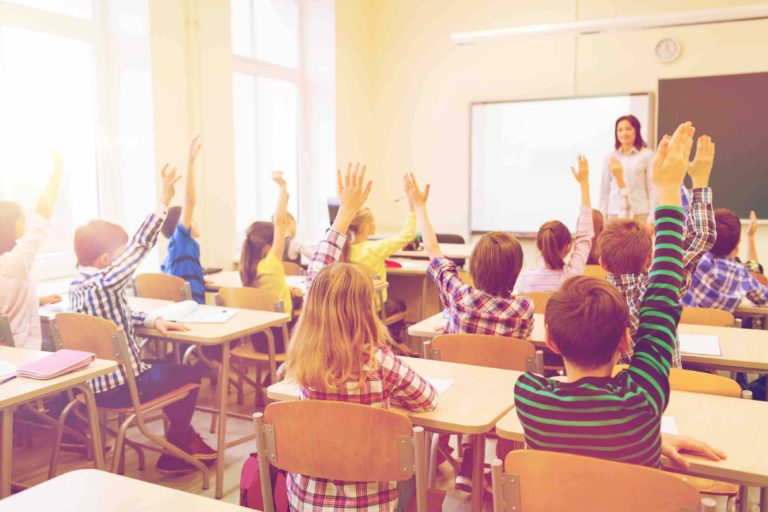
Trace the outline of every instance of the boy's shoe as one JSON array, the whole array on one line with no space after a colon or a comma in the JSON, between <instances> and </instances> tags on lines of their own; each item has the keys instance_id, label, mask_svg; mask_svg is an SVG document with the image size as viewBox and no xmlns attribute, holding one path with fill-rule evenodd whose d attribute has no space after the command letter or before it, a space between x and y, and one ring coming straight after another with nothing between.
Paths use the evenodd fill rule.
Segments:
<instances>
[{"instance_id":1,"label":"boy's shoe","mask_svg":"<svg viewBox=\"0 0 768 512\"><path fill-rule=\"evenodd\" d=\"M198 469L190 463L184 460L165 453L161 455L156 464L156 469L159 473L168 474L180 474L192 472Z\"/></svg>"},{"instance_id":2,"label":"boy's shoe","mask_svg":"<svg viewBox=\"0 0 768 512\"><path fill-rule=\"evenodd\" d=\"M189 433L188 433L185 445L180 447L180 448L194 457L209 465L215 463L217 456L217 451L208 445L196 431L190 429Z\"/></svg>"},{"instance_id":3,"label":"boy's shoe","mask_svg":"<svg viewBox=\"0 0 768 512\"><path fill-rule=\"evenodd\" d=\"M473 485L472 476L472 467L473 449L471 446L465 445L464 450L464 454L460 468L455 480L455 489L471 494ZM492 482L490 473L484 473L482 483L485 492L492 495Z\"/></svg>"}]
</instances>

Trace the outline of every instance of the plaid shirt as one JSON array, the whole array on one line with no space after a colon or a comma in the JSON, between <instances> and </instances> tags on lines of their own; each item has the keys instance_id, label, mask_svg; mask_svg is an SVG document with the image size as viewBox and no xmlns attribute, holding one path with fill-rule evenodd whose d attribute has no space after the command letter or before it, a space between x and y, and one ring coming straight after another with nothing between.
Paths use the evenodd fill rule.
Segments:
<instances>
[{"instance_id":1,"label":"plaid shirt","mask_svg":"<svg viewBox=\"0 0 768 512\"><path fill-rule=\"evenodd\" d=\"M692 191L686 217L683 263L683 281L680 291L680 297L684 296L689 288L694 271L702 258L715 242L716 237L714 213L712 205L712 193L711 188L700 188ZM648 274L644 272L639 274L608 275L606 279L621 292L628 304L630 315L630 331L633 339L637 333L639 322L639 306L646 291L648 279ZM674 367L682 367L681 357L679 351L679 339L676 335L675 347L672 362Z\"/></svg>"},{"instance_id":2,"label":"plaid shirt","mask_svg":"<svg viewBox=\"0 0 768 512\"><path fill-rule=\"evenodd\" d=\"M523 339L528 339L533 329L534 315L534 306L532 300L525 296L517 296L510 294L506 297L492 295L463 283L459 277L455 262L443 257L432 259L427 273L437 285L442 304L450 311L446 332L450 334L463 333L495 335L515 337Z\"/></svg>"},{"instance_id":3,"label":"plaid shirt","mask_svg":"<svg viewBox=\"0 0 768 512\"><path fill-rule=\"evenodd\" d=\"M135 325L143 326L145 314L131 311L126 300L126 289L142 261L155 245L162 225L167 214L167 208L159 203L157 209L147 217L133 237L122 254L115 259L110 266L103 269L88 267L81 268L79 276L70 284L69 297L73 312L88 314L110 320L123 329L127 339L132 368L134 375L138 375L151 367L141 360L139 345L135 337ZM121 369L112 373L91 380L90 384L96 393L104 392L126 383Z\"/></svg>"},{"instance_id":4,"label":"plaid shirt","mask_svg":"<svg viewBox=\"0 0 768 512\"><path fill-rule=\"evenodd\" d=\"M343 401L383 408L396 405L409 410L421 412L433 410L437 403L437 392L431 384L417 374L403 361L397 357L387 347L380 347L375 354L375 362L362 368L367 375L366 381L361 385L356 382L348 382L336 389L318 390L301 387L300 399ZM398 495L397 482L359 482L335 481L310 477L289 472L287 482L290 510L310 511L353 510L387 511L396 510ZM343 234L330 230L319 246L308 268L307 287L322 268L337 261L346 238Z\"/></svg>"},{"instance_id":5,"label":"plaid shirt","mask_svg":"<svg viewBox=\"0 0 768 512\"><path fill-rule=\"evenodd\" d=\"M701 260L693 276L693 281L691 286L683 300L684 306L716 308L734 312L745 297L757 305L763 305L768 304L768 287L764 286L751 275L746 267L735 258L715 256L711 253L707 253Z\"/></svg>"}]
</instances>

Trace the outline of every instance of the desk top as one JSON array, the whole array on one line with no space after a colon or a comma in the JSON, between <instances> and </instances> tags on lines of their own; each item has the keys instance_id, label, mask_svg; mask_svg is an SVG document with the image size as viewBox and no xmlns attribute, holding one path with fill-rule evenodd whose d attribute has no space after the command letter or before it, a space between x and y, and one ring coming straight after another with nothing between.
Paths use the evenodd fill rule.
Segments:
<instances>
[{"instance_id":1,"label":"desk top","mask_svg":"<svg viewBox=\"0 0 768 512\"><path fill-rule=\"evenodd\" d=\"M206 290L215 292L222 287L242 287L242 283L238 271L224 271L206 276L206 280L211 283L206 285ZM306 286L305 281L306 277L301 275L291 275L286 277L289 286L299 289L306 293ZM388 285L386 281L378 280L374 280L374 290L385 289Z\"/></svg>"},{"instance_id":2,"label":"desk top","mask_svg":"<svg viewBox=\"0 0 768 512\"><path fill-rule=\"evenodd\" d=\"M512 392L516 380L523 373L513 371L414 358L401 358L410 365L413 370L423 376L443 379L450 378L454 381L453 385L439 396L437 409L426 413L405 412L415 424L434 429L471 434L485 433L492 429L496 421L514 406ZM287 381L281 381L269 387L267 393L270 399L281 401L297 400L300 393L297 384Z\"/></svg>"},{"instance_id":3,"label":"desk top","mask_svg":"<svg viewBox=\"0 0 768 512\"><path fill-rule=\"evenodd\" d=\"M172 340L192 342L203 345L215 345L240 338L258 332L267 328L280 326L291 320L288 314L284 313L239 309L237 314L224 323L194 323L184 324L191 329L186 332L173 331L167 338ZM172 303L163 300L129 297L128 301L132 310L147 312ZM137 333L142 336L163 337L157 330L143 327L137 329Z\"/></svg>"},{"instance_id":4,"label":"desk top","mask_svg":"<svg viewBox=\"0 0 768 512\"><path fill-rule=\"evenodd\" d=\"M182 510L186 512L233 512L246 510L239 506L127 477L93 469L83 469L66 473L0 501L0 511L5 512L55 510L59 512L126 512L138 510L145 512L165 512L169 510Z\"/></svg>"},{"instance_id":5,"label":"desk top","mask_svg":"<svg viewBox=\"0 0 768 512\"><path fill-rule=\"evenodd\" d=\"M720 327L686 324L680 324L678 332L686 334L705 334L718 336L721 350L721 356L711 356L682 353L682 361L703 366L714 369L733 370L745 370L757 372L768 372L768 331L764 330L744 329L729 327ZM440 334L447 323L440 312L412 326L408 330L409 335L426 338L431 338ZM544 346L544 315L536 313L531 340L537 346Z\"/></svg>"},{"instance_id":6,"label":"desk top","mask_svg":"<svg viewBox=\"0 0 768 512\"><path fill-rule=\"evenodd\" d=\"M453 259L469 259L473 248L473 246L469 244L456 244L444 243L439 245L445 257ZM429 258L425 250L413 251L400 250L395 253L395 256L400 257L427 259Z\"/></svg>"},{"instance_id":7,"label":"desk top","mask_svg":"<svg viewBox=\"0 0 768 512\"><path fill-rule=\"evenodd\" d=\"M768 486L768 459L765 455L765 450L757 448L768 435L768 403L765 402L678 391L672 391L670 403L664 415L675 417L679 433L705 442L727 454L727 460L716 462L693 456L686 456L691 463L690 469L684 472L706 477L760 486ZM496 424L496 434L503 438L518 441L524 441L523 430L516 413L513 409Z\"/></svg>"},{"instance_id":8,"label":"desk top","mask_svg":"<svg viewBox=\"0 0 768 512\"><path fill-rule=\"evenodd\" d=\"M0 409L20 404L60 391L65 390L99 376L107 374L116 370L117 364L113 361L97 359L86 368L51 379L40 380L21 377L17 377L0 385ZM18 367L51 354L47 352L10 347L0 346L0 361L6 361Z\"/></svg>"},{"instance_id":9,"label":"desk top","mask_svg":"<svg viewBox=\"0 0 768 512\"><path fill-rule=\"evenodd\" d=\"M400 268L387 268L387 275L412 275L425 276L429 265L429 261L425 259L389 258L403 266Z\"/></svg>"}]
</instances>

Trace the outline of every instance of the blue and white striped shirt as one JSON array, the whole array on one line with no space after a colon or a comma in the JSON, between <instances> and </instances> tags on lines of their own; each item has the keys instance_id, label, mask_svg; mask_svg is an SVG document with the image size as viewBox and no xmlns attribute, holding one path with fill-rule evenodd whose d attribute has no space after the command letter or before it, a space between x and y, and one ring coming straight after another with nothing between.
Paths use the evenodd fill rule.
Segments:
<instances>
[{"instance_id":1,"label":"blue and white striped shirt","mask_svg":"<svg viewBox=\"0 0 768 512\"><path fill-rule=\"evenodd\" d=\"M88 314L110 320L125 331L134 375L139 375L150 367L141 361L139 345L135 337L135 325L144 325L145 314L131 311L126 298L126 288L131 282L134 274L143 260L156 244L161 227L167 214L167 207L159 203L157 209L147 217L129 242L123 253L114 260L110 266L102 269L83 267L79 269L80 275L70 284L69 297L73 312ZM92 380L91 385L96 393L104 392L126 383L124 375L119 370Z\"/></svg>"}]
</instances>

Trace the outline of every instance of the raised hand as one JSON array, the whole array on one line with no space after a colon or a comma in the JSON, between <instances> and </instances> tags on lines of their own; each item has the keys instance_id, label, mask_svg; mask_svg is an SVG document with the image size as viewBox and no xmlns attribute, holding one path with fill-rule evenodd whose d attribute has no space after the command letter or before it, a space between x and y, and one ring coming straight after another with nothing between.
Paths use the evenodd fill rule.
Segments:
<instances>
[{"instance_id":1,"label":"raised hand","mask_svg":"<svg viewBox=\"0 0 768 512\"><path fill-rule=\"evenodd\" d=\"M661 205L680 206L680 188L686 173L690 151L692 146L695 129L690 122L680 124L667 144L662 141L652 164L652 180Z\"/></svg>"},{"instance_id":2,"label":"raised hand","mask_svg":"<svg viewBox=\"0 0 768 512\"><path fill-rule=\"evenodd\" d=\"M278 170L279 171L273 171L272 175L272 179L278 186L282 188L286 188L287 186L286 182L283 176L283 172Z\"/></svg>"},{"instance_id":3,"label":"raised hand","mask_svg":"<svg viewBox=\"0 0 768 512\"><path fill-rule=\"evenodd\" d=\"M426 185L423 191L419 188L413 173L407 173L403 175L404 185L404 189L409 202L413 208L419 207L423 207L426 203L428 199L430 188L429 184Z\"/></svg>"},{"instance_id":4,"label":"raised hand","mask_svg":"<svg viewBox=\"0 0 768 512\"><path fill-rule=\"evenodd\" d=\"M571 165L571 170L573 175L577 182L581 185L588 185L589 179L589 167L587 159L584 155L580 154L578 157L578 170ZM618 166L621 166L620 161Z\"/></svg>"},{"instance_id":5,"label":"raised hand","mask_svg":"<svg viewBox=\"0 0 768 512\"><path fill-rule=\"evenodd\" d=\"M339 169L337 171L337 191L340 202L340 207L332 228L336 231L344 233L348 230L349 224L357 213L364 205L369 195L372 188L372 181L365 181L366 167L356 163L353 170L351 162L344 173Z\"/></svg>"},{"instance_id":6,"label":"raised hand","mask_svg":"<svg viewBox=\"0 0 768 512\"><path fill-rule=\"evenodd\" d=\"M609 165L609 169L611 174L616 181L619 189L626 188L626 184L624 180L624 170L621 162L618 157L614 155L610 158Z\"/></svg>"},{"instance_id":7,"label":"raised hand","mask_svg":"<svg viewBox=\"0 0 768 512\"><path fill-rule=\"evenodd\" d=\"M161 170L162 189L161 198L161 202L168 207L175 194L175 184L181 179L181 175L177 175L177 170L175 167L169 171L169 164L166 163Z\"/></svg>"},{"instance_id":8,"label":"raised hand","mask_svg":"<svg viewBox=\"0 0 768 512\"><path fill-rule=\"evenodd\" d=\"M188 154L188 160L190 165L196 160L202 145L199 141L201 135L197 134L190 142Z\"/></svg>"},{"instance_id":9,"label":"raised hand","mask_svg":"<svg viewBox=\"0 0 768 512\"><path fill-rule=\"evenodd\" d=\"M697 140L696 153L694 159L688 167L688 174L691 178L693 183L693 188L703 188L709 186L709 178L713 165L715 150L715 146L710 137L706 135L702 135Z\"/></svg>"},{"instance_id":10,"label":"raised hand","mask_svg":"<svg viewBox=\"0 0 768 512\"><path fill-rule=\"evenodd\" d=\"M749 237L754 237L757 231L758 227L758 223L757 219L756 214L754 211L750 211L750 221L747 233Z\"/></svg>"}]
</instances>

